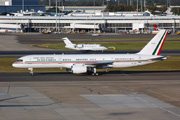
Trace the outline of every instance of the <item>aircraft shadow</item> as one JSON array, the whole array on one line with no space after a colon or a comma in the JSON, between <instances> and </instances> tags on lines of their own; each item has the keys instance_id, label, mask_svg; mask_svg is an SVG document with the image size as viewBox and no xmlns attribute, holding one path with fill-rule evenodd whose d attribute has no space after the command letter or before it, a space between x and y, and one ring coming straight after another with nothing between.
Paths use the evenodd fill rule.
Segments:
<instances>
[{"instance_id":1,"label":"aircraft shadow","mask_svg":"<svg viewBox=\"0 0 180 120\"><path fill-rule=\"evenodd\" d=\"M130 115L136 113L134 112L123 112L121 113L111 113L107 115L111 115L116 116L123 115Z\"/></svg>"},{"instance_id":2,"label":"aircraft shadow","mask_svg":"<svg viewBox=\"0 0 180 120\"><path fill-rule=\"evenodd\" d=\"M175 71L115 71L101 72L97 72L99 73L99 77L100 76L111 74L109 75L113 74L111 75L116 74L120 74L118 75L125 74L133 74L131 75L136 74L144 74L148 73L146 74L151 73L163 73L161 74L168 73L173 73L180 72L179 70ZM92 76L85 73L86 74L74 74L70 72L42 72L44 73L37 72L39 73L34 73L35 76L39 76L54 75L68 75L73 76L71 75L86 76Z\"/></svg>"},{"instance_id":3,"label":"aircraft shadow","mask_svg":"<svg viewBox=\"0 0 180 120\"><path fill-rule=\"evenodd\" d=\"M47 104L33 105L0 105L0 109L2 107L39 107L52 105L57 103L49 103L51 104ZM29 95L24 95L25 96L10 97L12 98L1 99L0 102L11 100L16 99L27 97Z\"/></svg>"},{"instance_id":4,"label":"aircraft shadow","mask_svg":"<svg viewBox=\"0 0 180 120\"><path fill-rule=\"evenodd\" d=\"M27 97L29 95L25 95L23 96L11 97L12 98L1 99L0 102L5 101L16 99L21 98Z\"/></svg>"},{"instance_id":5,"label":"aircraft shadow","mask_svg":"<svg viewBox=\"0 0 180 120\"><path fill-rule=\"evenodd\" d=\"M49 106L53 104L52 102L51 104L37 105L0 105L0 109L2 107L40 107Z\"/></svg>"},{"instance_id":6,"label":"aircraft shadow","mask_svg":"<svg viewBox=\"0 0 180 120\"><path fill-rule=\"evenodd\" d=\"M143 74L146 73L144 74L149 73L171 73L180 72L179 70L175 71L114 71L102 72L98 73L101 75L110 74Z\"/></svg>"}]
</instances>

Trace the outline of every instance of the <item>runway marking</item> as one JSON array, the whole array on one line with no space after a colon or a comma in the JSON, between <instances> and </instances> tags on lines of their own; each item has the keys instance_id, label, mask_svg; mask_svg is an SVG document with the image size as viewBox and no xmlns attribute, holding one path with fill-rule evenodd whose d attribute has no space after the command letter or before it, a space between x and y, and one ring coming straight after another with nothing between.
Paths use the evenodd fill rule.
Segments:
<instances>
[{"instance_id":1,"label":"runway marking","mask_svg":"<svg viewBox=\"0 0 180 120\"><path fill-rule=\"evenodd\" d=\"M173 98L169 96L161 94L157 92L151 90L147 90L147 91L160 95L168 98L176 101L179 102L179 100L175 98Z\"/></svg>"},{"instance_id":2,"label":"runway marking","mask_svg":"<svg viewBox=\"0 0 180 120\"><path fill-rule=\"evenodd\" d=\"M161 109L168 112L169 113L170 113L176 116L180 117L180 114L175 113L171 111L161 107L158 107Z\"/></svg>"},{"instance_id":3,"label":"runway marking","mask_svg":"<svg viewBox=\"0 0 180 120\"><path fill-rule=\"evenodd\" d=\"M171 111L159 106L153 103L151 104L153 104L159 108L167 112L176 116L180 117L180 114L175 113ZM137 96L135 97L141 100L148 101L144 99ZM130 96L131 96L131 95L130 94Z\"/></svg>"}]
</instances>

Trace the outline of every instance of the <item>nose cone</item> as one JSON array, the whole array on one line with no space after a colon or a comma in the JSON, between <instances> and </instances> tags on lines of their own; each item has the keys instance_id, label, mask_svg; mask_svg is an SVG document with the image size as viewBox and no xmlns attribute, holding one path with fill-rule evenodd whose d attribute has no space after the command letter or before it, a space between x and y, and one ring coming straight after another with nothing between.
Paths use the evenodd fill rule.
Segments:
<instances>
[{"instance_id":1,"label":"nose cone","mask_svg":"<svg viewBox=\"0 0 180 120\"><path fill-rule=\"evenodd\" d=\"M11 65L16 68L18 66L16 65L18 64L14 63Z\"/></svg>"},{"instance_id":2,"label":"nose cone","mask_svg":"<svg viewBox=\"0 0 180 120\"><path fill-rule=\"evenodd\" d=\"M108 48L104 47L102 48L105 50Z\"/></svg>"}]
</instances>

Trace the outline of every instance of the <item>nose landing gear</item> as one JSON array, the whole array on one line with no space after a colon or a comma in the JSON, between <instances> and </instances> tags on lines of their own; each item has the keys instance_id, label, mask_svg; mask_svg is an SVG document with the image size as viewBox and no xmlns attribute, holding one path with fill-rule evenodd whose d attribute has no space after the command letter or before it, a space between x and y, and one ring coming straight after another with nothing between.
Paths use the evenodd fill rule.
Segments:
<instances>
[{"instance_id":1,"label":"nose landing gear","mask_svg":"<svg viewBox=\"0 0 180 120\"><path fill-rule=\"evenodd\" d=\"M30 69L30 74L33 76L34 75L33 68L28 68L29 71Z\"/></svg>"}]
</instances>

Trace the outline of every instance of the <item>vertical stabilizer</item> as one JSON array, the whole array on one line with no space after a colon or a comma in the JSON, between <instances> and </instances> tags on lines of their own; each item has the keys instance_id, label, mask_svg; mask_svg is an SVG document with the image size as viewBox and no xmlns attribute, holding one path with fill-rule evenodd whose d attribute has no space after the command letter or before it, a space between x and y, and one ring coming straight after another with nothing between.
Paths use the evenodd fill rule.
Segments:
<instances>
[{"instance_id":1,"label":"vertical stabilizer","mask_svg":"<svg viewBox=\"0 0 180 120\"><path fill-rule=\"evenodd\" d=\"M67 45L65 46L72 46L76 44L73 44L66 36L65 38L61 38L63 39L65 44Z\"/></svg>"},{"instance_id":2,"label":"vertical stabilizer","mask_svg":"<svg viewBox=\"0 0 180 120\"><path fill-rule=\"evenodd\" d=\"M153 55L159 55L160 53L165 40L168 32L168 30L162 30L158 32L159 33L155 35L151 40L138 54L142 54Z\"/></svg>"},{"instance_id":3,"label":"vertical stabilizer","mask_svg":"<svg viewBox=\"0 0 180 120\"><path fill-rule=\"evenodd\" d=\"M157 26L156 24L152 25L154 26L154 31L158 31Z\"/></svg>"}]
</instances>

